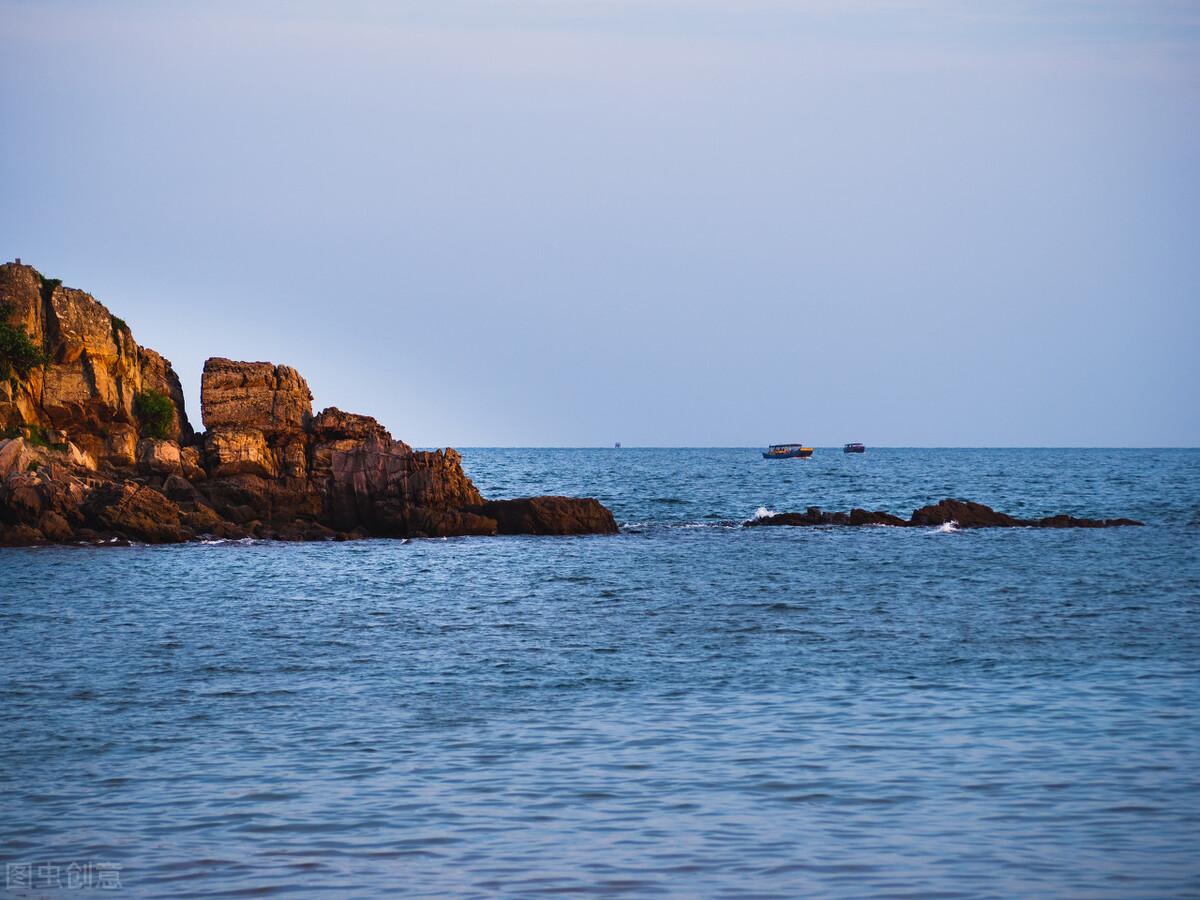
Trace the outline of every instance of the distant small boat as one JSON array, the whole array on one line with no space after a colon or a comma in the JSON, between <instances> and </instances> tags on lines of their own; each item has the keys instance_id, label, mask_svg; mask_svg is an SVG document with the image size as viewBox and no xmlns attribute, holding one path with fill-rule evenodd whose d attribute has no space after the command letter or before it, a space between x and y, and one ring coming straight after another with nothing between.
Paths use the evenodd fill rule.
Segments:
<instances>
[{"instance_id":1,"label":"distant small boat","mask_svg":"<svg viewBox=\"0 0 1200 900\"><path fill-rule=\"evenodd\" d=\"M796 443L794 444L780 444L770 445L767 451L762 453L763 459L810 458L813 453L813 448L804 446L801 444Z\"/></svg>"},{"instance_id":2,"label":"distant small boat","mask_svg":"<svg viewBox=\"0 0 1200 900\"><path fill-rule=\"evenodd\" d=\"M844 444L843 453L865 453L866 449L865 445L857 442Z\"/></svg>"},{"instance_id":3,"label":"distant small boat","mask_svg":"<svg viewBox=\"0 0 1200 900\"><path fill-rule=\"evenodd\" d=\"M621 442L617 441L619 442L615 442L614 447L614 448L619 449L622 447Z\"/></svg>"}]
</instances>

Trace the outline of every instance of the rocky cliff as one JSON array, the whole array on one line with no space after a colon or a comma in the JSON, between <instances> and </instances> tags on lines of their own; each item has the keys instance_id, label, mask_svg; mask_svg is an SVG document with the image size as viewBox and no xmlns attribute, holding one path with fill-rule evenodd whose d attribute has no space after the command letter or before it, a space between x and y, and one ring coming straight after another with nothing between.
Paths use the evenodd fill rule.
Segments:
<instances>
[{"instance_id":1,"label":"rocky cliff","mask_svg":"<svg viewBox=\"0 0 1200 900\"><path fill-rule=\"evenodd\" d=\"M163 436L176 441L189 442L194 435L184 413L182 387L169 361L152 350L137 345L128 326L85 292L63 287L59 281L47 279L30 266L7 264L0 266L0 328L24 334L43 359L24 373L12 370L0 356L0 431L7 432L26 426L70 434L71 441L98 461L132 464L138 430L135 406L138 395L157 393L169 399L171 411Z\"/></svg>"},{"instance_id":2,"label":"rocky cliff","mask_svg":"<svg viewBox=\"0 0 1200 900\"><path fill-rule=\"evenodd\" d=\"M17 261L0 268L0 543L119 541L178 542L207 536L321 539L375 536L407 537L508 534L591 534L617 531L611 513L595 500L557 497L486 501L466 476L455 450L417 451L395 439L374 419L331 408L313 416L311 391L301 374L288 366L214 358L205 364L200 391L204 433L196 434L187 419L180 381L166 358L136 343L128 326L87 293L65 287Z\"/></svg>"}]
</instances>

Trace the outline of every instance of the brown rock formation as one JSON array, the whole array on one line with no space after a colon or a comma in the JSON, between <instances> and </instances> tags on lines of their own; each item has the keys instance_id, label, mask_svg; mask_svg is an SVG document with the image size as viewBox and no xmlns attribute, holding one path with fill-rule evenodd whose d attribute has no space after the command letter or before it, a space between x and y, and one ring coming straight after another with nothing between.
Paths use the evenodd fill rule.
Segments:
<instances>
[{"instance_id":1,"label":"brown rock formation","mask_svg":"<svg viewBox=\"0 0 1200 900\"><path fill-rule=\"evenodd\" d=\"M259 429L222 426L205 433L205 447L209 469L214 477L241 474L249 474L273 479L278 473L274 452L268 447L265 434Z\"/></svg>"},{"instance_id":2,"label":"brown rock formation","mask_svg":"<svg viewBox=\"0 0 1200 900\"><path fill-rule=\"evenodd\" d=\"M455 450L417 451L392 437L375 419L330 408L313 418L309 386L295 369L270 363L209 359L202 374L201 409L207 432L195 436L185 414L181 383L167 360L135 342L128 327L89 295L47 280L28 265L0 265L0 300L4 324L24 331L45 360L0 386L0 543L64 542L69 540L175 542L206 535L237 538L249 535L295 540L358 536L420 536L611 533L618 530L610 512L595 501L556 497L486 502L463 471ZM149 415L138 395L151 391L169 400L169 416L142 423L138 414Z\"/></svg>"},{"instance_id":3,"label":"brown rock formation","mask_svg":"<svg viewBox=\"0 0 1200 900\"><path fill-rule=\"evenodd\" d=\"M177 543L192 537L193 533L183 527L181 511L178 506L154 488L130 482L114 482L101 485L90 493L86 506L88 517L104 528L132 538L152 543Z\"/></svg>"},{"instance_id":4,"label":"brown rock formation","mask_svg":"<svg viewBox=\"0 0 1200 900\"><path fill-rule=\"evenodd\" d=\"M145 438L138 443L136 452L139 471L153 475L177 475L182 473L181 452L179 445L173 441L150 438Z\"/></svg>"},{"instance_id":5,"label":"brown rock formation","mask_svg":"<svg viewBox=\"0 0 1200 900\"><path fill-rule=\"evenodd\" d=\"M45 540L63 540L63 524L68 529L84 526L86 519L84 508L94 486L87 469L71 463L69 453L32 446L22 438L0 441L0 543L27 543Z\"/></svg>"},{"instance_id":6,"label":"brown rock formation","mask_svg":"<svg viewBox=\"0 0 1200 900\"><path fill-rule=\"evenodd\" d=\"M208 475L202 465L202 457L200 451L194 447L182 447L180 451L180 464L183 477L190 481L204 480Z\"/></svg>"},{"instance_id":7,"label":"brown rock formation","mask_svg":"<svg viewBox=\"0 0 1200 900\"><path fill-rule=\"evenodd\" d=\"M307 536L315 526L320 533L362 531L379 536L442 536L514 533L521 529L508 518L503 528L464 472L456 450L418 451L392 437L375 419L330 408L311 416L311 395L303 378L291 367L218 359L207 362L201 386L209 480L195 488L221 516L243 525L264 521L276 536ZM617 531L610 513L594 501L539 497L541 517L524 519L526 533L563 534L608 533Z\"/></svg>"},{"instance_id":8,"label":"brown rock formation","mask_svg":"<svg viewBox=\"0 0 1200 900\"><path fill-rule=\"evenodd\" d=\"M306 382L294 368L261 362L237 362L220 358L212 358L206 361L202 378L201 412L206 428L211 431L224 427L255 428L267 435L305 431L311 421L311 393Z\"/></svg>"},{"instance_id":9,"label":"brown rock formation","mask_svg":"<svg viewBox=\"0 0 1200 900\"><path fill-rule=\"evenodd\" d=\"M480 514L496 521L499 534L578 534L615 533L618 529L610 512L595 499L580 500L556 495L522 499L487 501L478 510Z\"/></svg>"}]
</instances>

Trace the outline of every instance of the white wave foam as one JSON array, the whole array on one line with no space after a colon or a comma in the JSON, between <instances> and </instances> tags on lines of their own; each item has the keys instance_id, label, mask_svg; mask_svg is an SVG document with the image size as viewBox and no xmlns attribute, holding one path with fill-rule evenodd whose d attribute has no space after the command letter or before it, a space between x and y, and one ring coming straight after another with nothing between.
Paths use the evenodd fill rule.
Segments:
<instances>
[{"instance_id":1,"label":"white wave foam","mask_svg":"<svg viewBox=\"0 0 1200 900\"><path fill-rule=\"evenodd\" d=\"M761 519L777 515L777 512L764 506L759 506L752 517L755 520Z\"/></svg>"},{"instance_id":2,"label":"white wave foam","mask_svg":"<svg viewBox=\"0 0 1200 900\"><path fill-rule=\"evenodd\" d=\"M954 533L959 531L958 524L954 519L933 529L933 533Z\"/></svg>"}]
</instances>

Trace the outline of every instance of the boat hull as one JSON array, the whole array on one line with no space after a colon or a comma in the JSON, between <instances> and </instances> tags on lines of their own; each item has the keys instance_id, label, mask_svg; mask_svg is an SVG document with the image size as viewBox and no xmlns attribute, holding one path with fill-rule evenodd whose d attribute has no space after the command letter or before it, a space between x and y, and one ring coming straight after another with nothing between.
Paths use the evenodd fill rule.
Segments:
<instances>
[{"instance_id":1,"label":"boat hull","mask_svg":"<svg viewBox=\"0 0 1200 900\"><path fill-rule=\"evenodd\" d=\"M799 448L780 452L762 452L763 459L778 459L807 458L811 457L813 453L813 448Z\"/></svg>"}]
</instances>

